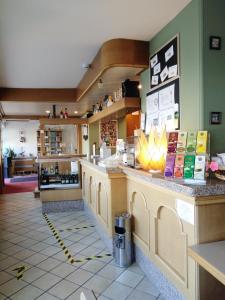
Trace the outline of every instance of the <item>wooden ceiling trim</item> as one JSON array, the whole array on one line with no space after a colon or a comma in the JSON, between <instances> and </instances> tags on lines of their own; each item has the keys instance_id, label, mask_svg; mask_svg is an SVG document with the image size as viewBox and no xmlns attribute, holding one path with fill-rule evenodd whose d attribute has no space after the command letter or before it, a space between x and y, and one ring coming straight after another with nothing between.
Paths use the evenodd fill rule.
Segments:
<instances>
[{"instance_id":1,"label":"wooden ceiling trim","mask_svg":"<svg viewBox=\"0 0 225 300\"><path fill-rule=\"evenodd\" d=\"M2 119L7 120L41 120L39 119L47 121L45 122L56 123L60 124L58 123L68 124L69 122L73 123L77 121L79 119L76 117L70 117L67 119L54 118L52 119L46 118L46 116L44 115L4 115L2 118ZM48 121L50 120L55 120L53 121ZM84 121L85 125L86 124L85 122L87 121ZM87 119L83 119L81 120L85 120ZM83 124L83 121L82 122Z\"/></svg>"},{"instance_id":2,"label":"wooden ceiling trim","mask_svg":"<svg viewBox=\"0 0 225 300\"><path fill-rule=\"evenodd\" d=\"M33 88L35 89L19 88L0 88L0 100L3 101L10 101L31 102L49 102L58 103L56 102L65 103L74 102L76 101L77 93L76 89L42 89Z\"/></svg>"},{"instance_id":3,"label":"wooden ceiling trim","mask_svg":"<svg viewBox=\"0 0 225 300\"><path fill-rule=\"evenodd\" d=\"M38 120L40 121L40 125L78 125L87 124L88 122L88 120L84 118L77 118L77 117L75 118L62 119L58 118L45 118Z\"/></svg>"},{"instance_id":4,"label":"wooden ceiling trim","mask_svg":"<svg viewBox=\"0 0 225 300\"><path fill-rule=\"evenodd\" d=\"M99 79L108 68L112 67L134 67L141 68L144 70L148 68L149 64L149 43L146 41L133 40L125 39L114 39L104 43L91 64L91 66L85 74L80 82L77 87L77 101L80 101L82 98Z\"/></svg>"}]
</instances>

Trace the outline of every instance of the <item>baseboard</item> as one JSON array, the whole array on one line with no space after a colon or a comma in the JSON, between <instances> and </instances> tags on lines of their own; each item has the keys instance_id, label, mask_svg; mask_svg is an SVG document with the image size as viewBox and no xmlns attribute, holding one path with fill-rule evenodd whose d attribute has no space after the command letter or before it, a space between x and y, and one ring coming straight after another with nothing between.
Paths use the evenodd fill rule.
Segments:
<instances>
[{"instance_id":1,"label":"baseboard","mask_svg":"<svg viewBox=\"0 0 225 300\"><path fill-rule=\"evenodd\" d=\"M166 300L185 300L185 299L176 288L164 275L155 265L142 251L139 247L135 245L135 259L137 263L143 271L148 278L153 282L165 299Z\"/></svg>"},{"instance_id":2,"label":"baseboard","mask_svg":"<svg viewBox=\"0 0 225 300\"><path fill-rule=\"evenodd\" d=\"M42 213L62 212L65 212L73 210L83 210L84 208L84 202L81 198L81 200L77 200L71 201L72 200L64 201L56 201L42 202Z\"/></svg>"},{"instance_id":3,"label":"baseboard","mask_svg":"<svg viewBox=\"0 0 225 300\"><path fill-rule=\"evenodd\" d=\"M96 228L97 231L101 239L104 243L110 252L111 254L113 250L113 243L111 238L109 238L107 233L104 229L102 225L98 220L97 218L86 203L85 204L85 200L84 203L84 209L87 214L94 224L95 224Z\"/></svg>"}]
</instances>

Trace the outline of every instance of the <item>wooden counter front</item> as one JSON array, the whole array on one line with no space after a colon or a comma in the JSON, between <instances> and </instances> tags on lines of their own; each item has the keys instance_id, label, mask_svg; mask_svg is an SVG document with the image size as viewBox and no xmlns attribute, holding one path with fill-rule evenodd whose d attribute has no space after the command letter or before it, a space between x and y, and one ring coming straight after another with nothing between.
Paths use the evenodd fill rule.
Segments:
<instances>
[{"instance_id":1,"label":"wooden counter front","mask_svg":"<svg viewBox=\"0 0 225 300\"><path fill-rule=\"evenodd\" d=\"M160 270L174 285L186 299L193 300L225 299L225 289L204 270L198 267L193 259L188 256L188 247L195 244L216 241L225 239L225 195L215 196L193 196L180 192L183 188L177 187L171 182L172 188L170 188L170 182L161 182L157 185L158 181L144 176L143 172L122 168L127 176L127 199L128 211L132 214L133 220L133 226L132 230L135 244ZM201 189L203 194L207 188L207 185ZM188 188L184 187L184 191L191 192Z\"/></svg>"},{"instance_id":2,"label":"wooden counter front","mask_svg":"<svg viewBox=\"0 0 225 300\"><path fill-rule=\"evenodd\" d=\"M126 193L126 176L120 170L112 172L106 170L85 160L81 160L82 170L82 184L83 198L86 204L91 210L97 219L99 221L110 238L112 238L114 230L114 217L118 214L125 212L127 210Z\"/></svg>"}]
</instances>

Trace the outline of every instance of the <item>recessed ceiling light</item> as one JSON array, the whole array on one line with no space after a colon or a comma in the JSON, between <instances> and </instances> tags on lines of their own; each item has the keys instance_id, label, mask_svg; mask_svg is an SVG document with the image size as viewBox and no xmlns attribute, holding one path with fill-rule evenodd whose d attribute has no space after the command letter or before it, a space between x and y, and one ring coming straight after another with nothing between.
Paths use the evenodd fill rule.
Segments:
<instances>
[{"instance_id":1,"label":"recessed ceiling light","mask_svg":"<svg viewBox=\"0 0 225 300\"><path fill-rule=\"evenodd\" d=\"M78 111L74 111L74 114L78 114Z\"/></svg>"},{"instance_id":2,"label":"recessed ceiling light","mask_svg":"<svg viewBox=\"0 0 225 300\"><path fill-rule=\"evenodd\" d=\"M46 114L50 114L50 111L48 110L46 110Z\"/></svg>"},{"instance_id":3,"label":"recessed ceiling light","mask_svg":"<svg viewBox=\"0 0 225 300\"><path fill-rule=\"evenodd\" d=\"M138 89L142 89L142 85L140 83L138 86Z\"/></svg>"}]
</instances>

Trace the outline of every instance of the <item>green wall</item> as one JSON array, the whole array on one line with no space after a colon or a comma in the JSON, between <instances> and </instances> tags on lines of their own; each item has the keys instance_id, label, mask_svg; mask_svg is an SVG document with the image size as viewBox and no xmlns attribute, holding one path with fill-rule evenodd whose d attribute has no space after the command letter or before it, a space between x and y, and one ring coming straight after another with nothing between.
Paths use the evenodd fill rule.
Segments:
<instances>
[{"instance_id":1,"label":"green wall","mask_svg":"<svg viewBox=\"0 0 225 300\"><path fill-rule=\"evenodd\" d=\"M225 138L224 134L225 130L225 0L204 0L204 4L203 8L204 14L204 32L203 73L204 113L204 128L211 132L211 153L221 152L225 152ZM216 50L209 50L209 36L220 36L222 40L222 47L220 51ZM209 116L212 111L222 112L222 125L210 125Z\"/></svg>"},{"instance_id":2,"label":"green wall","mask_svg":"<svg viewBox=\"0 0 225 300\"><path fill-rule=\"evenodd\" d=\"M181 129L198 129L203 127L202 112L202 0L192 0L192 2L187 6L166 26L150 41L150 56L165 44L174 36L179 32L180 38L180 105L181 125ZM149 89L149 70L148 70L141 74L141 80L143 88L141 96L142 96L142 110L145 111L145 96Z\"/></svg>"}]
</instances>

